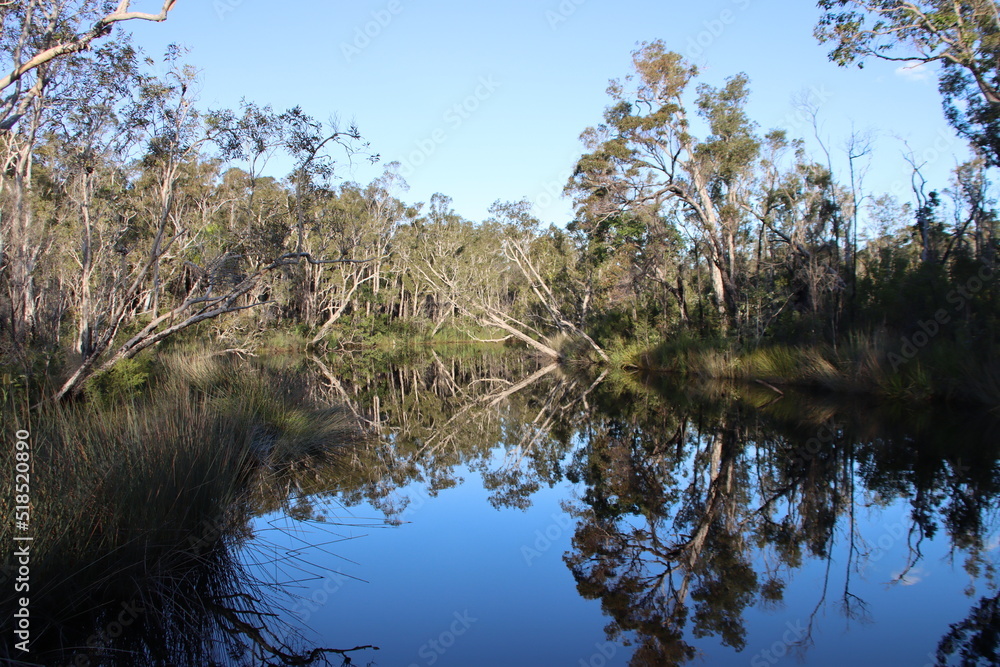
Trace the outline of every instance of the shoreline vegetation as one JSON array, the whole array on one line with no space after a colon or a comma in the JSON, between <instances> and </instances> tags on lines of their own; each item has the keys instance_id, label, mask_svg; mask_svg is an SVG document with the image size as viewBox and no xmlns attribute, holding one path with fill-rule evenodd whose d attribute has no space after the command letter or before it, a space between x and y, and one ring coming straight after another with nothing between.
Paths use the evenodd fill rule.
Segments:
<instances>
[{"instance_id":1,"label":"shoreline vegetation","mask_svg":"<svg viewBox=\"0 0 1000 667\"><path fill-rule=\"evenodd\" d=\"M70 403L46 402L33 411L9 392L0 408L4 423L29 425L34 471L31 488L32 580L32 656L49 664L135 664L135 660L193 666L212 663L229 649L252 653L256 664L311 664L338 650L304 651L294 629L281 627L269 608L272 586L239 555L249 538L249 519L279 510L305 520L321 520L310 494L335 492L328 487L344 477L345 459L357 456L365 437L354 416L342 406L318 402L293 370L242 361L205 351L186 350L183 355L165 353L156 360L118 368L88 386L87 400ZM116 622L130 626L130 631L93 640L94 631ZM0 452L0 463L13 470L13 449ZM0 505L7 506L13 481L5 478ZM0 538L12 541L13 523L0 525ZM9 608L14 587L5 587L0 606ZM12 635L9 617L0 626ZM12 646L5 642L0 657Z\"/></svg>"},{"instance_id":2,"label":"shoreline vegetation","mask_svg":"<svg viewBox=\"0 0 1000 667\"><path fill-rule=\"evenodd\" d=\"M893 403L921 405L930 402L1000 409L1000 363L991 352L976 353L968 346L949 340L929 340L918 348L908 336L891 337L886 331L864 336L850 336L836 345L815 342L798 344L776 342L747 345L724 339L697 339L683 334L669 340L639 342L631 338L613 338L605 348L606 358L599 357L587 343L565 334L542 340L555 354L547 355L497 331L480 328L471 336L468 328L456 328L417 337L401 337L390 331L375 336L338 338L335 332L318 346L309 332L298 329L268 333L244 348L207 348L196 331L177 339L161 351L153 349L138 361L92 377L83 390L84 397L104 394L110 386L113 392L127 393L129 387L142 388L154 361L162 354L174 357L192 349L194 355L253 357L322 355L348 355L394 365L431 357L439 352L450 357L482 353L504 354L513 351L546 363L554 362L568 368L593 366L613 372L667 374L683 379L729 381L759 384L778 396L787 387L825 393L868 396Z\"/></svg>"},{"instance_id":3,"label":"shoreline vegetation","mask_svg":"<svg viewBox=\"0 0 1000 667\"><path fill-rule=\"evenodd\" d=\"M611 82L604 116L581 132L582 152L563 191L573 202L573 219L546 225L535 216L531 200L495 201L484 220L464 219L441 192L422 202L407 202L400 163L392 162L368 185L338 179L351 159L379 160L357 127L322 123L299 106L283 111L248 100L231 109L203 109L196 98L197 72L175 46L156 64L125 34L84 31L85 22L109 20L93 2L79 0L80 11L49 21L0 9L22 37L0 45L0 59L74 33L89 49L52 54L73 66L44 72L31 65L15 88L0 115L0 232L0 373L43 376L54 385L32 400L75 401L109 373L130 374L143 355L196 338L229 350L253 350L260 341L287 339L315 351L394 346L407 339L518 343L552 359L646 366L672 372L858 392L899 400L944 400L996 405L1000 291L994 278L1000 244L995 175L1000 162L995 120L1000 103L982 85L998 78L993 4L971 3L972 23L937 6L918 17L902 12L887 25L862 29L877 13L861 1L824 3L816 33L839 65L915 47L900 35L945 34L976 46L941 82L946 117L966 146L950 175L929 183L921 156L905 151L897 166L913 193L872 191L860 177L872 152L901 149L858 134L844 138L844 148L808 150L797 126L764 128L750 115L754 84L744 72L710 79L660 39L636 47L626 78ZM799 109L815 126L822 122L822 107L806 98ZM271 157L292 167L284 177L260 171Z\"/></svg>"},{"instance_id":4,"label":"shoreline vegetation","mask_svg":"<svg viewBox=\"0 0 1000 667\"><path fill-rule=\"evenodd\" d=\"M600 359L588 345L570 336L558 336L544 342L558 354L555 360L566 367L593 366L629 373L671 374L683 379L730 381L759 384L779 396L786 387L843 395L865 395L889 402L923 404L930 402L1000 409L1000 361L991 353L974 353L968 345L916 335L891 337L885 330L872 335L848 337L837 345L825 343L790 344L777 342L748 346L725 340L698 339L683 335L653 343L615 337L605 349L608 358ZM439 348L454 354L466 350L505 350L514 346L541 359L553 359L496 332L494 340L466 336L458 329L434 337L398 338L390 334L324 348L328 352L373 356L394 363L432 353ZM263 342L259 352L264 355L285 352L302 354L316 350L309 337L286 332Z\"/></svg>"},{"instance_id":5,"label":"shoreline vegetation","mask_svg":"<svg viewBox=\"0 0 1000 667\"><path fill-rule=\"evenodd\" d=\"M675 374L684 378L722 380L755 383L768 388L778 396L788 387L838 394L859 394L890 402L919 405L931 402L982 407L994 410L1000 407L1000 365L994 360L980 360L956 346L948 345L929 349L909 360L898 355L899 344L881 335L867 338L854 338L838 346L826 345L791 346L778 344L750 349L709 345L666 342L649 349L624 353L618 357L623 368L646 372Z\"/></svg>"},{"instance_id":6,"label":"shoreline vegetation","mask_svg":"<svg viewBox=\"0 0 1000 667\"><path fill-rule=\"evenodd\" d=\"M176 2L165 0L159 14L130 13L128 0L110 15L105 1L71 0L42 12L32 3L0 3L0 61L8 75L0 84L0 415L10 433L31 432L33 476L32 616L57 621L35 627L34 651L60 661L128 604L142 629L94 650L107 665L137 657L185 665L205 664L222 650L250 646L256 663L309 664L354 649L300 649L286 643L255 596L265 588L238 558L252 517L278 510L295 519L320 519L311 498L333 497L345 486L377 485L390 452L375 450L364 429L381 421L382 396L364 395L367 424L349 391L406 359L431 360L442 406L456 397L496 406L534 381L556 387L541 409L564 402L558 415L525 404L526 443L568 415L604 382L642 382L644 375L671 374L703 399L740 396L760 410L794 411L793 389L882 402L915 412L929 405L968 406L995 414L1000 406L1000 217L995 177L1000 163L1000 21L993 0L949 4L822 0L815 34L840 65L883 56L924 63L926 39L946 63L938 74L945 116L968 151L959 151L951 176L928 183L923 158L908 149L896 166L912 193L868 191L863 178L873 151L899 152L900 146L857 133L809 152L799 124L766 129L750 116L753 85L746 73L709 77L660 39L639 44L622 79L610 83L605 113L581 131L582 151L563 190L573 203L573 219L547 225L535 216L531 200L496 201L483 220L464 219L444 193L411 203L398 161L367 185L340 178L351 160L380 161L357 127L316 120L336 113L243 100L237 108L205 109L195 97L200 82L181 47L149 58L119 26L135 19L165 21ZM490 350L504 371L464 389L453 358ZM419 370L399 379L399 411L414 407ZM822 105L809 97L797 109L816 129L822 124ZM452 417L430 420L419 441L433 440ZM11 515L12 479L0 482L0 509ZM266 163L292 165L284 175L263 171ZM14 470L14 451L5 448L0 465ZM11 543L13 528L5 522L0 537ZM7 586L0 607L14 607ZM496 477L501 501L510 489ZM0 629L12 637L9 614Z\"/></svg>"}]
</instances>

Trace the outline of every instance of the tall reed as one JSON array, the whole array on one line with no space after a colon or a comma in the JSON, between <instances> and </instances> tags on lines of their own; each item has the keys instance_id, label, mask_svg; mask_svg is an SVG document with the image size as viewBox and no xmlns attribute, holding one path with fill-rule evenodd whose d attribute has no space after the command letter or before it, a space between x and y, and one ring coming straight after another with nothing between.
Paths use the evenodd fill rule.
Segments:
<instances>
[{"instance_id":1,"label":"tall reed","mask_svg":"<svg viewBox=\"0 0 1000 667\"><path fill-rule=\"evenodd\" d=\"M33 617L47 619L33 633L33 646L49 660L72 659L82 643L123 603L145 608L141 623L115 643L86 651L108 664L127 664L139 654L182 664L205 664L206 652L216 653L223 634L231 640L243 621L250 627L261 625L254 609L241 602L240 584L249 578L235 555L252 516L288 503L288 489L298 486L295 475L321 468L334 486L340 453L361 439L361 432L347 409L313 403L296 375L203 352L165 358L148 388L112 401L94 399L70 404L44 404L32 412L11 393L0 408L6 430L29 429L33 461L31 492L32 577L31 602ZM184 624L211 622L215 631L198 634L215 647L179 639L190 636ZM13 478L0 477L0 511L12 515ZM0 588L0 609L13 606L12 585ZM12 470L14 452L3 449L0 464ZM12 544L11 522L2 522L0 538ZM4 614L0 630L11 637L10 614Z\"/></svg>"}]
</instances>

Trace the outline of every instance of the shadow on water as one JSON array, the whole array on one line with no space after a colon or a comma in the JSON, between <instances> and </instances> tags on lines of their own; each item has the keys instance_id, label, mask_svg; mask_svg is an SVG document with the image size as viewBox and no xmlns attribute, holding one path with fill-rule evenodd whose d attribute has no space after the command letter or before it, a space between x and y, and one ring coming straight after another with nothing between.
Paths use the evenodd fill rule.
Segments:
<instances>
[{"instance_id":1,"label":"shadow on water","mask_svg":"<svg viewBox=\"0 0 1000 667\"><path fill-rule=\"evenodd\" d=\"M668 377L643 377L560 367L507 353L464 351L446 357L429 351L403 363L368 355L297 359L239 366L216 359L180 363L155 397L117 408L72 407L31 420L34 462L31 610L32 654L39 664L150 665L297 664L362 657L351 648L307 647L280 607L282 590L295 582L269 580L253 556L261 541L247 528L254 517L277 513L301 522L318 522L329 503L374 505L395 525L407 519L407 489L421 487L431 496L465 483L463 470L478 474L493 508L530 508L538 491L571 482L582 491L562 504L575 523L565 561L580 597L600 601L608 639L628 648L631 665L679 665L698 659L710 641L739 653L760 645L747 621L756 613L790 607L798 621L783 641L781 654L816 652L819 623L830 609L851 624L880 623L860 582L890 548L905 554L882 596L915 582L941 549L968 572L969 611L964 620L941 618L936 664L996 664L1000 605L993 558L1000 473L996 418L988 414L878 407L847 397L804 395L758 385L675 383ZM12 565L7 554L0 632L12 637ZM821 583L805 597L788 592L810 567L822 574ZM754 653L742 662L776 664L768 653ZM5 524L0 537L11 545L11 528ZM3 488L4 512L12 496Z\"/></svg>"}]
</instances>

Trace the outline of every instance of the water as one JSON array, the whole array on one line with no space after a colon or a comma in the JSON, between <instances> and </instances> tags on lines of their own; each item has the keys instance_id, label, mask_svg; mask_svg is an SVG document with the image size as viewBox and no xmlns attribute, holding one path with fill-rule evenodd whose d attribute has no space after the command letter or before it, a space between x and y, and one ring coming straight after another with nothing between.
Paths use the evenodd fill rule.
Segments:
<instances>
[{"instance_id":1,"label":"water","mask_svg":"<svg viewBox=\"0 0 1000 667\"><path fill-rule=\"evenodd\" d=\"M993 664L999 622L995 574L997 466L994 423L988 415L876 409L862 401L775 393L761 387L675 386L673 378L609 378L534 366L526 361L485 357L434 361L406 369L361 365L335 390L377 428L380 441L355 461L354 486L329 495L328 525L310 524L311 531L350 539L304 557L319 576L296 591L302 605L290 616L316 644L341 648L372 644L381 649L352 652L353 664L404 665L740 665ZM255 528L285 525L272 542L275 555L301 548L281 513L257 518Z\"/></svg>"},{"instance_id":2,"label":"water","mask_svg":"<svg viewBox=\"0 0 1000 667\"><path fill-rule=\"evenodd\" d=\"M920 406L877 406L864 397L778 393L761 385L736 385L559 368L519 354L457 350L403 361L371 356L268 360L270 370L252 375L282 398L273 405L253 395L274 425L245 427L279 443L283 427L297 433L279 457L258 450L238 494L211 503L201 480L197 512L184 509L196 490L180 488L173 527L121 524L136 539L119 539L115 552L100 556L99 528L84 516L73 553L56 553L59 542L40 538L32 572L37 657L23 664L205 665L304 664L295 656L329 660L389 666L609 665L897 665L998 664L1000 601L996 577L999 476L995 415ZM344 405L372 436L327 455L314 449L307 406ZM188 477L167 455L168 471L149 463L147 485L163 478L166 492ZM103 487L85 502L127 508L136 501ZM48 526L80 513L51 500L36 512L52 512ZM40 437L36 478L55 480ZM246 402L227 395L211 399L227 410ZM126 627L116 620L125 607L139 610ZM156 499L162 491L142 488L140 497ZM199 540L184 536L196 520ZM53 499L66 490L39 488ZM336 432L336 420L315 421ZM0 605L14 604L5 591Z\"/></svg>"}]
</instances>

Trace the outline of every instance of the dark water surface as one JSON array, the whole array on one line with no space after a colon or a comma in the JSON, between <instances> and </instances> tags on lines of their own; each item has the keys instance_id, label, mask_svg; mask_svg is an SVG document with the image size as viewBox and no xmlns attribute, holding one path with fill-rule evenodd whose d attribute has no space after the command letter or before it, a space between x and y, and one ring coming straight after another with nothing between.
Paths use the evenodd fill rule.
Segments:
<instances>
[{"instance_id":1,"label":"dark water surface","mask_svg":"<svg viewBox=\"0 0 1000 667\"><path fill-rule=\"evenodd\" d=\"M343 648L371 644L381 648L351 653L354 664L403 665L767 665L996 664L1000 603L996 581L997 429L990 415L874 406L866 400L776 393L762 386L678 385L673 377L610 377L541 366L515 358L468 355L457 360L437 357L404 369L361 359L320 368L331 396L346 400L378 433L378 439L358 453L343 480L312 497L302 515L323 511L326 522L298 521L279 511L260 517L252 524L275 560L294 553L304 570L284 615L318 645Z\"/></svg>"}]
</instances>

